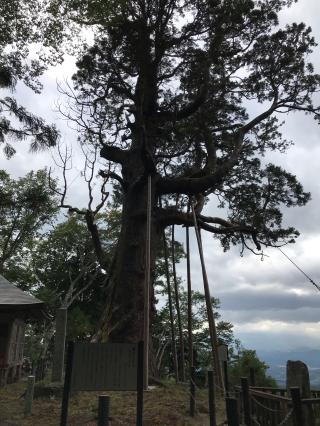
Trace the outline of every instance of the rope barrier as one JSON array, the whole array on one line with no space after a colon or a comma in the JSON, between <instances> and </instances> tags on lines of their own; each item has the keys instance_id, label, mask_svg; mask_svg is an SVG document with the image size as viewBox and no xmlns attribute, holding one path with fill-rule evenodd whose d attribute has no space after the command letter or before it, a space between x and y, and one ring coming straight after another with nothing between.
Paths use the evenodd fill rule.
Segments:
<instances>
[{"instance_id":1,"label":"rope barrier","mask_svg":"<svg viewBox=\"0 0 320 426\"><path fill-rule=\"evenodd\" d=\"M278 426L284 426L290 418L293 413L293 409L290 410L292 411L289 411L284 419L280 422Z\"/></svg>"},{"instance_id":2,"label":"rope barrier","mask_svg":"<svg viewBox=\"0 0 320 426\"><path fill-rule=\"evenodd\" d=\"M252 396L252 400L260 406L266 410L277 413L280 413L284 410L275 410L268 407L259 402L254 398ZM294 410L292 408L286 415L284 419L277 425L280 426L284 426L290 418L293 413ZM255 417L251 416L252 421L258 426L262 426L261 425Z\"/></svg>"},{"instance_id":3,"label":"rope barrier","mask_svg":"<svg viewBox=\"0 0 320 426\"><path fill-rule=\"evenodd\" d=\"M280 413L284 411L282 410L273 409L271 408L266 406L260 402L255 398L251 396L251 398L255 403L263 408L268 411L276 413Z\"/></svg>"},{"instance_id":4,"label":"rope barrier","mask_svg":"<svg viewBox=\"0 0 320 426\"><path fill-rule=\"evenodd\" d=\"M256 418L251 416L251 420L258 426L262 426L261 425Z\"/></svg>"}]
</instances>

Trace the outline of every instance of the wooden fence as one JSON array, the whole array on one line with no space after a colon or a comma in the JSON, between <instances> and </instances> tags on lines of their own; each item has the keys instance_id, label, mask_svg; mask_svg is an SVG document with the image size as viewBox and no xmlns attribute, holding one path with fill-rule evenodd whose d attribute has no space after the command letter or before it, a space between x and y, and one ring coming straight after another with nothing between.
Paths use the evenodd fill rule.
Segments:
<instances>
[{"instance_id":1,"label":"wooden fence","mask_svg":"<svg viewBox=\"0 0 320 426\"><path fill-rule=\"evenodd\" d=\"M301 398L299 386L290 388L289 392L283 388L278 388L249 386L249 382L247 378L241 378L241 386L235 386L235 395L237 402L234 406L238 412L230 415L228 421L229 426L237 426L241 424L248 426L313 426L320 423L320 391L314 390L311 391L312 398Z\"/></svg>"}]
</instances>

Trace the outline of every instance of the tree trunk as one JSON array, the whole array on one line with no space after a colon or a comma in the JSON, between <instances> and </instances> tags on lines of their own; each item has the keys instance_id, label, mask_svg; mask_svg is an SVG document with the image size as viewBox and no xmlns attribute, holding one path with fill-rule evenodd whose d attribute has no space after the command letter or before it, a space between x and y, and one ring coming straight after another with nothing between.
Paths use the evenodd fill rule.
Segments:
<instances>
[{"instance_id":1,"label":"tree trunk","mask_svg":"<svg viewBox=\"0 0 320 426\"><path fill-rule=\"evenodd\" d=\"M109 305L109 309L105 312L103 322L105 329L103 334L107 334L110 341L117 342L136 342L144 339L143 333L144 327L144 298L146 274L146 268L147 192L147 179L144 179L134 184L130 188L124 195L122 217L122 226L118 243L115 265L111 280L111 298L107 301ZM154 243L159 237L159 233L155 226L153 218L151 218L151 270L154 263ZM152 191L151 206L154 206L154 191ZM150 289L150 299L153 293Z\"/></svg>"}]
</instances>

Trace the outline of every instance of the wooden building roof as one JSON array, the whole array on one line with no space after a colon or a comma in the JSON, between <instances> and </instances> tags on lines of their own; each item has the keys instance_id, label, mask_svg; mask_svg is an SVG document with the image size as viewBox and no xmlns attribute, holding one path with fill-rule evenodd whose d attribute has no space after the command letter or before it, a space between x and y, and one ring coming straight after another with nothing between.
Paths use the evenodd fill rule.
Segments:
<instances>
[{"instance_id":1,"label":"wooden building roof","mask_svg":"<svg viewBox=\"0 0 320 426\"><path fill-rule=\"evenodd\" d=\"M7 280L0 274L0 311L9 310L30 311L30 310L34 311L43 308L44 305L45 304L38 299L30 295L18 288Z\"/></svg>"}]
</instances>

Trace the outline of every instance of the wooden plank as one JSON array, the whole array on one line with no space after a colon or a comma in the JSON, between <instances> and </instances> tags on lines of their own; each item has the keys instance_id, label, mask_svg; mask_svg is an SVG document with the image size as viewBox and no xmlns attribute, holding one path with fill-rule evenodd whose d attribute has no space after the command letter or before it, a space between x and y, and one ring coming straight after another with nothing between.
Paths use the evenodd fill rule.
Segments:
<instances>
[{"instance_id":1,"label":"wooden plank","mask_svg":"<svg viewBox=\"0 0 320 426\"><path fill-rule=\"evenodd\" d=\"M284 388L267 387L255 386L251 386L250 385L251 389L263 391L278 392L280 392L285 391L286 393L286 389Z\"/></svg>"},{"instance_id":2,"label":"wooden plank","mask_svg":"<svg viewBox=\"0 0 320 426\"><path fill-rule=\"evenodd\" d=\"M300 400L302 404L311 405L316 404L314 405L320 404L320 398L305 398Z\"/></svg>"},{"instance_id":3,"label":"wooden plank","mask_svg":"<svg viewBox=\"0 0 320 426\"><path fill-rule=\"evenodd\" d=\"M258 391L251 388L250 387L250 391L251 395L260 397L264 399L269 399L282 401L291 402L291 399L286 397L281 396L279 395L271 394L264 392Z\"/></svg>"}]
</instances>

